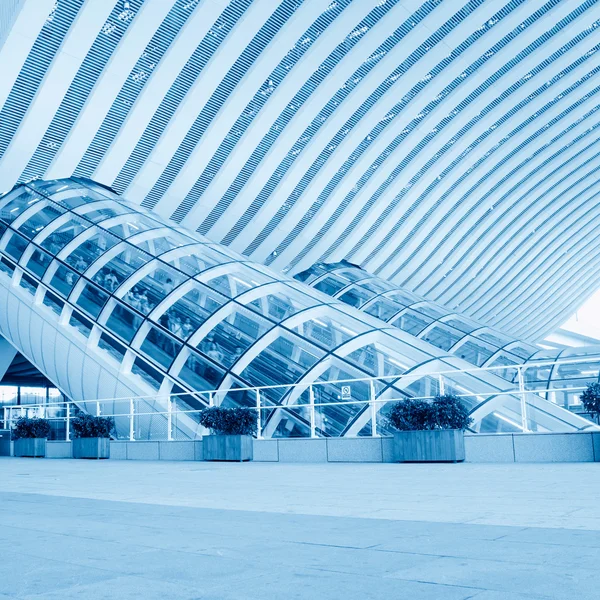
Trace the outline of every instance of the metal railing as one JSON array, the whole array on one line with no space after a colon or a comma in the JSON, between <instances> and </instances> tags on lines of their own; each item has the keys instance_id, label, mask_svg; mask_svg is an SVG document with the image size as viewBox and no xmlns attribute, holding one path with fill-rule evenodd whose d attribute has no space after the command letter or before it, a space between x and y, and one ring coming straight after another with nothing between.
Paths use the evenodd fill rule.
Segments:
<instances>
[{"instance_id":1,"label":"metal railing","mask_svg":"<svg viewBox=\"0 0 600 600\"><path fill-rule=\"evenodd\" d=\"M377 383L399 394L412 381L427 379L434 392L410 398L430 400L436 395L450 391L460 398L476 398L482 402L487 398L500 395L513 396L520 400L520 423L511 423L525 432L530 431L528 396L538 401L545 401L545 394L563 392L571 394L583 391L586 386L552 387L527 383L525 375L527 370L568 365L582 365L599 362L600 357L584 357L557 361L545 360L521 364L490 367L476 367L460 370L411 372L406 374L254 387L240 387L218 390L142 396L3 406L3 426L9 429L20 416L36 416L46 418L64 432L64 439L70 440L70 420L81 411L128 422L125 436L121 425L119 437L134 441L141 439L161 440L190 439L206 433L200 425L198 417L203 408L179 407L177 401L202 403L203 407L220 405L220 397L243 394L246 400L243 405L258 411L258 437L263 438L263 425L269 420L269 411L302 412L302 417L308 425L309 437L318 437L324 435L321 410L330 407L356 407L355 415L362 413L368 416L371 436L378 436L382 418L379 414L381 406L407 397L377 397ZM454 380L461 374L493 373L498 371L515 373L512 379L496 379L495 383L506 382L506 388L491 387L487 390L470 391ZM164 419L164 434L155 431L150 435L140 435L140 421L143 417ZM270 402L266 396L270 389L296 393L297 402L281 405ZM327 385L340 387L340 398L331 402L318 402L315 392ZM352 399L352 385L367 384L368 399ZM181 434L180 427L189 431L188 435ZM250 404L247 397L253 397L254 401ZM596 381L597 375L587 379Z\"/></svg>"}]
</instances>

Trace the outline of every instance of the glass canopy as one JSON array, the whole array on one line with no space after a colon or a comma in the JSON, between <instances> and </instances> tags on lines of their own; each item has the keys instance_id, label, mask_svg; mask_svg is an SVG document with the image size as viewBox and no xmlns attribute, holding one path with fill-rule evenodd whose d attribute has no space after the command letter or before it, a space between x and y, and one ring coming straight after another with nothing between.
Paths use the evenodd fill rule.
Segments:
<instances>
[{"instance_id":1,"label":"glass canopy","mask_svg":"<svg viewBox=\"0 0 600 600\"><path fill-rule=\"evenodd\" d=\"M440 380L436 373L444 372L445 389L461 394L476 419L474 431L511 431L520 429L520 400L507 392L506 380L487 373L467 374L469 358L486 365L496 350L493 331L486 332L462 317L445 315L441 308L414 298L407 299L390 285L373 279L358 283L361 272L350 269L348 278L324 272L314 288L327 292L345 282L334 299L304 284L277 273L199 235L176 226L118 196L114 191L88 180L73 178L53 181L35 181L19 185L0 198L0 279L20 293L31 295L34 306L55 318L57 325L86 340L86 352L101 352L118 372L140 380L157 394L185 393L185 403L197 408L211 401L228 406L256 406L256 393L261 395L263 435L268 438L309 435L307 403L314 402L318 413L316 432L319 436L370 435L371 414L365 402L373 398L384 415L386 402L411 396L430 397L439 391ZM553 406L541 406L536 402L531 407L532 427L541 430L570 430L587 427L585 422ZM502 348L509 360L519 356L510 344ZM348 394L340 380L355 380ZM386 433L385 417L378 420L379 433ZM385 315L389 326L378 320Z\"/></svg>"}]
</instances>

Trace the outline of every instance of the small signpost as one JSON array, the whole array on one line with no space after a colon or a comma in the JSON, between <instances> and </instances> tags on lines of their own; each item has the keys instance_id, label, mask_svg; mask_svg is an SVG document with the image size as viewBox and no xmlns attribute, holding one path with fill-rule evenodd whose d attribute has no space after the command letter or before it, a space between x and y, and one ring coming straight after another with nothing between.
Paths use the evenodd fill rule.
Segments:
<instances>
[{"instance_id":1,"label":"small signpost","mask_svg":"<svg viewBox=\"0 0 600 600\"><path fill-rule=\"evenodd\" d=\"M343 401L347 401L351 400L351 386L347 385L345 385L341 387L341 400Z\"/></svg>"}]
</instances>

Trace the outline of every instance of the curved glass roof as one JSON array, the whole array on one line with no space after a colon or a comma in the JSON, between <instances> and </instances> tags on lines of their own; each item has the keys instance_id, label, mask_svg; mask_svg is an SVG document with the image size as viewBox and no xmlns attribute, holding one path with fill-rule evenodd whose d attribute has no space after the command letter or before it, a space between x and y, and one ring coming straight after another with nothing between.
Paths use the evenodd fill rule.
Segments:
<instances>
[{"instance_id":1,"label":"curved glass roof","mask_svg":"<svg viewBox=\"0 0 600 600\"><path fill-rule=\"evenodd\" d=\"M48 179L72 175L101 181L134 201L278 271L296 274L317 262L350 260L372 273L448 306L456 306L518 339L541 340L600 285L599 250L590 217L597 209L600 123L598 98L600 3L594 0L130 0L17 2L6 14L0 64L4 66L0 99L0 190L38 176Z\"/></svg>"},{"instance_id":2,"label":"curved glass roof","mask_svg":"<svg viewBox=\"0 0 600 600\"><path fill-rule=\"evenodd\" d=\"M245 388L272 386L261 391L263 405L286 408L266 411L262 429L265 436L307 435L308 384L313 384L316 404L336 403L319 409L318 435L370 435L370 414L363 405L344 402L340 380L386 377L373 383L377 400L401 399L410 396L431 396L438 391L439 379L425 373L455 371L444 376L445 388L462 394L477 421L475 430L492 431L518 429L521 408L518 398L502 392L507 383L494 375L457 373L469 365L460 359L290 278L281 275L199 235L172 224L90 180L72 179L23 183L0 198L0 270L21 293L32 293L35 305L55 316L57 325L87 339L87 352L104 352L119 372L143 379L156 392L189 392L190 402L207 403L207 391L216 390L215 401L227 405L256 406L256 393ZM532 402L533 425L541 430L566 430L587 426L568 413ZM369 400L368 381L352 384L353 401ZM289 384L306 384L291 389Z\"/></svg>"},{"instance_id":3,"label":"curved glass roof","mask_svg":"<svg viewBox=\"0 0 600 600\"><path fill-rule=\"evenodd\" d=\"M493 373L512 382L517 382L517 373L513 365L525 364L523 371L525 385L530 389L545 390L539 393L548 400L567 408L577 408L581 405L579 398L581 391L589 382L600 381L600 346L554 350L542 350L524 341L515 339L463 315L372 275L356 265L344 261L337 263L320 263L297 275L296 279L328 295L392 325L460 358L480 367L497 367ZM565 361L560 365L546 364L556 361Z\"/></svg>"}]
</instances>

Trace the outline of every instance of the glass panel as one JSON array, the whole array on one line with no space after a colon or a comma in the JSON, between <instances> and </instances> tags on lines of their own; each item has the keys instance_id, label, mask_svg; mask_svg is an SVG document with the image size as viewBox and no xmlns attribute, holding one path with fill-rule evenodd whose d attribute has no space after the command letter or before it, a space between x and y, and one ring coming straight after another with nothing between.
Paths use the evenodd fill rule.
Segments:
<instances>
[{"instance_id":1,"label":"glass panel","mask_svg":"<svg viewBox=\"0 0 600 600\"><path fill-rule=\"evenodd\" d=\"M533 351L529 348L523 346L517 345L512 345L507 348L507 350L523 359L528 359L535 351Z\"/></svg>"},{"instance_id":2,"label":"glass panel","mask_svg":"<svg viewBox=\"0 0 600 600\"><path fill-rule=\"evenodd\" d=\"M141 350L161 365L168 369L172 363L174 359L181 349L182 345L172 337L166 334L155 327L151 327L141 346Z\"/></svg>"},{"instance_id":3,"label":"glass panel","mask_svg":"<svg viewBox=\"0 0 600 600\"><path fill-rule=\"evenodd\" d=\"M110 207L96 208L89 210L89 205L77 211L77 213L85 215L85 218L95 223L99 223L104 220L117 216L131 212L130 210L116 203L111 203ZM105 199L100 201L104 203Z\"/></svg>"},{"instance_id":4,"label":"glass panel","mask_svg":"<svg viewBox=\"0 0 600 600\"><path fill-rule=\"evenodd\" d=\"M142 323L142 318L118 302L107 319L106 326L109 329L127 342L131 342L132 339Z\"/></svg>"},{"instance_id":5,"label":"glass panel","mask_svg":"<svg viewBox=\"0 0 600 600\"><path fill-rule=\"evenodd\" d=\"M374 377L399 376L408 369L408 365L401 363L398 359L394 352L378 344L368 344L345 356L345 359L352 362L369 375ZM364 377L364 373L357 376Z\"/></svg>"},{"instance_id":6,"label":"glass panel","mask_svg":"<svg viewBox=\"0 0 600 600\"><path fill-rule=\"evenodd\" d=\"M181 298L162 315L159 320L162 325L172 333L182 339L187 339L205 320L225 303L226 299L209 288L196 282L193 289L188 292Z\"/></svg>"},{"instance_id":7,"label":"glass panel","mask_svg":"<svg viewBox=\"0 0 600 600\"><path fill-rule=\"evenodd\" d=\"M521 361L517 358L501 351L488 366L507 367L503 368L495 369L491 372L509 381L516 381L517 371L515 368L511 368L511 365L519 364Z\"/></svg>"},{"instance_id":8,"label":"glass panel","mask_svg":"<svg viewBox=\"0 0 600 600\"><path fill-rule=\"evenodd\" d=\"M174 249L186 245L195 244L194 240L178 234L174 232L156 238L152 238L139 242L132 240L138 248L147 252L154 256L158 256Z\"/></svg>"},{"instance_id":9,"label":"glass panel","mask_svg":"<svg viewBox=\"0 0 600 600\"><path fill-rule=\"evenodd\" d=\"M45 227L55 219L64 214L64 211L58 209L57 207L51 205L43 208L28 219L17 229L29 238L33 238Z\"/></svg>"},{"instance_id":10,"label":"glass panel","mask_svg":"<svg viewBox=\"0 0 600 600\"><path fill-rule=\"evenodd\" d=\"M232 272L209 279L205 283L217 291L228 297L233 298L257 286L274 281L272 278L242 265L232 265Z\"/></svg>"},{"instance_id":11,"label":"glass panel","mask_svg":"<svg viewBox=\"0 0 600 600\"><path fill-rule=\"evenodd\" d=\"M37 194L34 194L31 190L24 188L18 194L10 199L0 210L0 218L7 223L11 223L15 220L33 204L41 199Z\"/></svg>"},{"instance_id":12,"label":"glass panel","mask_svg":"<svg viewBox=\"0 0 600 600\"><path fill-rule=\"evenodd\" d=\"M28 291L34 295L37 289L38 283L34 279L25 273L23 273L20 282L20 286Z\"/></svg>"},{"instance_id":13,"label":"glass panel","mask_svg":"<svg viewBox=\"0 0 600 600\"><path fill-rule=\"evenodd\" d=\"M102 270L100 277L102 281L102 285L111 292L118 287L133 273L138 270L153 259L148 254L140 252L133 247L127 245L124 250L108 262ZM109 276L108 280L105 278Z\"/></svg>"},{"instance_id":14,"label":"glass panel","mask_svg":"<svg viewBox=\"0 0 600 600\"><path fill-rule=\"evenodd\" d=\"M165 266L160 266L151 273L138 282L133 289L126 293L123 300L144 314L147 314L177 286L181 284L183 280L183 276L175 270Z\"/></svg>"},{"instance_id":15,"label":"glass panel","mask_svg":"<svg viewBox=\"0 0 600 600\"><path fill-rule=\"evenodd\" d=\"M223 379L225 375L225 371L214 363L199 355L194 353L189 356L179 374L179 377L196 391L215 390Z\"/></svg>"},{"instance_id":16,"label":"glass panel","mask_svg":"<svg viewBox=\"0 0 600 600\"><path fill-rule=\"evenodd\" d=\"M5 258L3 256L0 260L0 271L2 271L6 273L10 276L12 277L15 268L13 264Z\"/></svg>"},{"instance_id":17,"label":"glass panel","mask_svg":"<svg viewBox=\"0 0 600 600\"><path fill-rule=\"evenodd\" d=\"M360 287L354 286L354 287L344 292L339 298L340 300L349 305L354 307L359 308L365 303L376 295L374 293Z\"/></svg>"},{"instance_id":18,"label":"glass panel","mask_svg":"<svg viewBox=\"0 0 600 600\"><path fill-rule=\"evenodd\" d=\"M449 318L444 318L443 323L447 324L465 333L470 333L476 329L480 327L477 323L472 323L465 319L456 315L453 315Z\"/></svg>"},{"instance_id":19,"label":"glass panel","mask_svg":"<svg viewBox=\"0 0 600 600\"><path fill-rule=\"evenodd\" d=\"M125 217L125 220L121 223L108 228L108 230L123 239L127 239L139 233L157 228L163 226L158 222L143 215L132 213L129 217Z\"/></svg>"},{"instance_id":20,"label":"glass panel","mask_svg":"<svg viewBox=\"0 0 600 600\"><path fill-rule=\"evenodd\" d=\"M194 276L208 269L221 264L225 264L231 262L231 258L223 254L204 244L198 244L186 250L186 253L176 258L168 259L169 263L190 276Z\"/></svg>"},{"instance_id":21,"label":"glass panel","mask_svg":"<svg viewBox=\"0 0 600 600\"><path fill-rule=\"evenodd\" d=\"M76 329L86 337L89 337L92 329L92 323L85 318L76 311L73 311L69 323L69 325Z\"/></svg>"},{"instance_id":22,"label":"glass panel","mask_svg":"<svg viewBox=\"0 0 600 600\"><path fill-rule=\"evenodd\" d=\"M27 268L41 278L50 264L52 260L51 256L45 252L39 249L35 249L32 254L27 264Z\"/></svg>"},{"instance_id":23,"label":"glass panel","mask_svg":"<svg viewBox=\"0 0 600 600\"><path fill-rule=\"evenodd\" d=\"M63 265L60 265L57 269L53 277L50 282L50 285L56 290L60 292L63 296L68 297L72 289L79 278L77 274Z\"/></svg>"},{"instance_id":24,"label":"glass panel","mask_svg":"<svg viewBox=\"0 0 600 600\"><path fill-rule=\"evenodd\" d=\"M109 235L104 232L98 232L89 239L84 242L78 247L66 258L66 262L76 270L82 273L98 258L106 251L119 242L117 238Z\"/></svg>"},{"instance_id":25,"label":"glass panel","mask_svg":"<svg viewBox=\"0 0 600 600\"><path fill-rule=\"evenodd\" d=\"M216 325L205 337L198 346L201 352L220 364L230 367L239 357L244 352L270 329L274 326L271 322L264 319L258 315L240 306L236 307L234 312Z\"/></svg>"},{"instance_id":26,"label":"glass panel","mask_svg":"<svg viewBox=\"0 0 600 600\"><path fill-rule=\"evenodd\" d=\"M436 325L421 338L424 340L439 348L447 351L463 337L462 332L458 332L448 327L445 327L441 325Z\"/></svg>"},{"instance_id":27,"label":"glass panel","mask_svg":"<svg viewBox=\"0 0 600 600\"><path fill-rule=\"evenodd\" d=\"M123 345L119 343L110 336L105 333L102 333L98 343L99 348L106 350L112 357L120 363L123 359L126 353L126 349Z\"/></svg>"},{"instance_id":28,"label":"glass panel","mask_svg":"<svg viewBox=\"0 0 600 600\"><path fill-rule=\"evenodd\" d=\"M369 314L382 320L387 321L393 317L396 314L405 308L405 307L387 298L380 298L371 304L364 310Z\"/></svg>"},{"instance_id":29,"label":"glass panel","mask_svg":"<svg viewBox=\"0 0 600 600\"><path fill-rule=\"evenodd\" d=\"M412 306L413 309L418 312L434 318L435 319L439 319L447 315L447 311L440 308L430 303L425 303Z\"/></svg>"},{"instance_id":30,"label":"glass panel","mask_svg":"<svg viewBox=\"0 0 600 600\"><path fill-rule=\"evenodd\" d=\"M494 332L482 330L483 331L476 331L473 336L492 344L498 348L502 347L508 344L513 340L507 336L502 335L498 332Z\"/></svg>"},{"instance_id":31,"label":"glass panel","mask_svg":"<svg viewBox=\"0 0 600 600\"><path fill-rule=\"evenodd\" d=\"M344 319L343 324L336 320L326 315L307 320L293 329L305 338L328 350L332 350L337 347L343 344L353 337L370 329L368 326L350 317Z\"/></svg>"},{"instance_id":32,"label":"glass panel","mask_svg":"<svg viewBox=\"0 0 600 600\"><path fill-rule=\"evenodd\" d=\"M13 233L6 246L4 252L15 259L15 260L19 261L28 244L27 240L15 233Z\"/></svg>"},{"instance_id":33,"label":"glass panel","mask_svg":"<svg viewBox=\"0 0 600 600\"><path fill-rule=\"evenodd\" d=\"M76 302L76 304L85 310L90 315L97 318L100 313L102 308L108 299L108 295L101 291L101 290L94 285L87 283Z\"/></svg>"},{"instance_id":34,"label":"glass panel","mask_svg":"<svg viewBox=\"0 0 600 600\"><path fill-rule=\"evenodd\" d=\"M244 369L242 376L254 386L274 385L294 383L324 355L322 351L308 344L298 337L282 332L278 338L272 342ZM264 396L276 403L290 390L286 388L264 390Z\"/></svg>"},{"instance_id":35,"label":"glass panel","mask_svg":"<svg viewBox=\"0 0 600 600\"><path fill-rule=\"evenodd\" d=\"M477 343L471 338L462 344L453 352L462 359L481 367L493 354L495 351L482 343Z\"/></svg>"},{"instance_id":36,"label":"glass panel","mask_svg":"<svg viewBox=\"0 0 600 600\"><path fill-rule=\"evenodd\" d=\"M433 322L432 318L416 312L411 309L407 309L404 313L393 321L391 324L412 335L417 335L426 327Z\"/></svg>"},{"instance_id":37,"label":"glass panel","mask_svg":"<svg viewBox=\"0 0 600 600\"><path fill-rule=\"evenodd\" d=\"M60 226L52 233L41 242L41 246L48 250L52 254L56 255L70 242L77 236L84 231L89 228L89 224L75 219L71 219Z\"/></svg>"},{"instance_id":38,"label":"glass panel","mask_svg":"<svg viewBox=\"0 0 600 600\"><path fill-rule=\"evenodd\" d=\"M292 289L286 286L284 290L263 296L252 301L247 306L255 309L261 314L279 323L300 311L319 304L321 302L307 295Z\"/></svg>"},{"instance_id":39,"label":"glass panel","mask_svg":"<svg viewBox=\"0 0 600 600\"><path fill-rule=\"evenodd\" d=\"M164 378L162 374L139 357L136 358L132 367L132 373L139 376L148 384L157 390L159 389Z\"/></svg>"},{"instance_id":40,"label":"glass panel","mask_svg":"<svg viewBox=\"0 0 600 600\"><path fill-rule=\"evenodd\" d=\"M338 279L333 275L328 276L314 285L314 288L325 293L330 296L334 296L342 289L348 285L348 281L342 281Z\"/></svg>"},{"instance_id":41,"label":"glass panel","mask_svg":"<svg viewBox=\"0 0 600 600\"><path fill-rule=\"evenodd\" d=\"M422 299L411 293L405 290L394 290L385 294L387 297L392 299L400 304L408 306L422 301Z\"/></svg>"}]
</instances>

